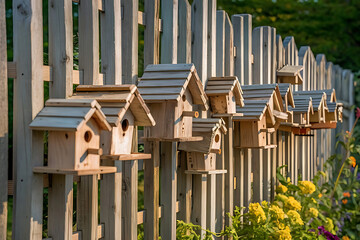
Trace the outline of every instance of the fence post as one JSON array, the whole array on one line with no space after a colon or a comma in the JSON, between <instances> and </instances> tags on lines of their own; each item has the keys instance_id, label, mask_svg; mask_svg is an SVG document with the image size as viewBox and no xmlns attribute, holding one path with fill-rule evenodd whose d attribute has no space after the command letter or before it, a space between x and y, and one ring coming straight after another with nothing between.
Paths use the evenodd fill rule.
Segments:
<instances>
[{"instance_id":1,"label":"fence post","mask_svg":"<svg viewBox=\"0 0 360 240\"><path fill-rule=\"evenodd\" d=\"M73 33L72 0L63 0L61 1L50 1L49 6L49 64L52 68L51 82L49 88L50 98L66 98L72 95L73 87L72 75L73 73ZM71 239L72 235L73 217L73 175L64 175L52 174L51 183L49 187L48 204L48 235L55 239ZM64 62L64 55L68 60Z\"/></svg>"},{"instance_id":2,"label":"fence post","mask_svg":"<svg viewBox=\"0 0 360 240\"><path fill-rule=\"evenodd\" d=\"M13 25L14 47L14 61L17 65L16 72L17 77L14 81L14 168L15 196L14 194L13 231L13 239L17 240L28 239L41 239L42 235L42 215L43 193L43 174L33 174L32 170L34 166L43 166L43 131L31 131L29 125L38 112L43 108L43 80L42 76L43 56L43 32L42 1L26 0L13 0Z\"/></svg>"},{"instance_id":3,"label":"fence post","mask_svg":"<svg viewBox=\"0 0 360 240\"><path fill-rule=\"evenodd\" d=\"M3 112L0 117L0 165L2 166L0 172L0 235L0 240L5 240L7 235L7 202L8 194L7 190L8 180L8 104L7 69L7 46L6 35L5 2L4 0L0 0L0 66L0 108Z\"/></svg>"}]
</instances>

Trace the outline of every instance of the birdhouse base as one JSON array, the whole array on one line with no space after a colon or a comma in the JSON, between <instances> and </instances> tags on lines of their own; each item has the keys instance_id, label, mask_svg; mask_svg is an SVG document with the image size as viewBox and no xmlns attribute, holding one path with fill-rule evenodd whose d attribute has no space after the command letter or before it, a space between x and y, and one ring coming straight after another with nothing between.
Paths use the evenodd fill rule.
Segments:
<instances>
[{"instance_id":1,"label":"birdhouse base","mask_svg":"<svg viewBox=\"0 0 360 240\"><path fill-rule=\"evenodd\" d=\"M143 153L130 153L132 154L127 154L109 155L103 155L100 157L102 161L103 160L116 160L121 161L136 160L140 160L151 159L151 154Z\"/></svg>"},{"instance_id":2,"label":"birdhouse base","mask_svg":"<svg viewBox=\"0 0 360 240\"><path fill-rule=\"evenodd\" d=\"M217 114L212 114L212 117L215 118L230 117L241 117L245 114L241 113L215 113Z\"/></svg>"},{"instance_id":3,"label":"birdhouse base","mask_svg":"<svg viewBox=\"0 0 360 240\"><path fill-rule=\"evenodd\" d=\"M311 125L311 129L335 129L337 124L336 122L326 122L324 123L312 123Z\"/></svg>"},{"instance_id":4,"label":"birdhouse base","mask_svg":"<svg viewBox=\"0 0 360 240\"><path fill-rule=\"evenodd\" d=\"M268 145L256 147L246 147L236 146L233 148L242 149L250 148L253 149L270 149L275 148L278 146L274 144L272 145Z\"/></svg>"},{"instance_id":5,"label":"birdhouse base","mask_svg":"<svg viewBox=\"0 0 360 240\"><path fill-rule=\"evenodd\" d=\"M223 169L225 170L185 170L185 174L205 174L209 175L214 174L222 174L227 173L227 170Z\"/></svg>"},{"instance_id":6,"label":"birdhouse base","mask_svg":"<svg viewBox=\"0 0 360 240\"><path fill-rule=\"evenodd\" d=\"M107 166L107 167L102 166L97 169L83 169L79 170L73 169L66 169L52 168L45 166L41 166L43 167L34 167L33 170L34 173L43 173L54 174L69 175L80 176L93 175L100 174L115 173L116 171L116 167L111 167Z\"/></svg>"},{"instance_id":7,"label":"birdhouse base","mask_svg":"<svg viewBox=\"0 0 360 240\"><path fill-rule=\"evenodd\" d=\"M193 136L195 137L190 137L174 138L168 139L170 138L165 138L147 137L146 137L141 138L145 141L154 142L154 141L167 142L191 142L202 141L203 139L203 137L199 136Z\"/></svg>"}]
</instances>

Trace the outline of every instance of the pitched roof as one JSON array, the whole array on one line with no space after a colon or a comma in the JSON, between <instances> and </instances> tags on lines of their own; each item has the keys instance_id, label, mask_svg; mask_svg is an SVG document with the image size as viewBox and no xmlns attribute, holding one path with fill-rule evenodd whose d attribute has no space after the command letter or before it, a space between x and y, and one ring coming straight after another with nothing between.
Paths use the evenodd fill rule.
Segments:
<instances>
[{"instance_id":1,"label":"pitched roof","mask_svg":"<svg viewBox=\"0 0 360 240\"><path fill-rule=\"evenodd\" d=\"M138 86L139 91L146 102L179 101L188 87L193 99L193 104L201 105L206 111L208 108L208 99L203 89L202 83L196 71L194 64L159 64L157 65L148 65L144 71L143 76L139 79Z\"/></svg>"},{"instance_id":2,"label":"pitched roof","mask_svg":"<svg viewBox=\"0 0 360 240\"><path fill-rule=\"evenodd\" d=\"M336 93L335 89L325 89L323 90L319 90L307 91L303 91L304 93L305 95L305 93L310 94L320 94L325 93L326 95L326 97L327 103L332 102L336 102Z\"/></svg>"},{"instance_id":3,"label":"pitched roof","mask_svg":"<svg viewBox=\"0 0 360 240\"><path fill-rule=\"evenodd\" d=\"M70 98L75 99L96 99L102 107L102 110L106 116L110 124L114 126L118 125L124 116L127 110L130 109L134 116L136 125L145 126L151 126L155 125L155 121L152 116L149 110L135 85L103 85L99 86L93 85L81 85L76 88L77 92Z\"/></svg>"},{"instance_id":4,"label":"pitched roof","mask_svg":"<svg viewBox=\"0 0 360 240\"><path fill-rule=\"evenodd\" d=\"M236 105L241 106L243 106L243 101L242 90L239 82L237 77L235 76L227 76L225 77L213 77L209 78L205 89L207 96L211 96L228 95L232 91L235 97Z\"/></svg>"},{"instance_id":5,"label":"pitched roof","mask_svg":"<svg viewBox=\"0 0 360 240\"><path fill-rule=\"evenodd\" d=\"M194 118L193 121L193 132L214 132L218 130L219 128L222 132L222 133L226 134L227 130L226 126L225 128L225 123L223 119L221 118L209 118L205 119L199 118ZM195 135L196 137L196 134L192 134Z\"/></svg>"},{"instance_id":6,"label":"pitched roof","mask_svg":"<svg viewBox=\"0 0 360 240\"><path fill-rule=\"evenodd\" d=\"M277 70L277 75L280 79L280 81L288 83L297 84L302 84L303 82L303 80L300 73L303 69L303 66L287 65L284 66L284 67L279 70Z\"/></svg>"},{"instance_id":7,"label":"pitched roof","mask_svg":"<svg viewBox=\"0 0 360 240\"><path fill-rule=\"evenodd\" d=\"M313 111L312 98L310 97L305 97L305 98L301 96L294 96L295 108L291 107L289 107L289 110L292 111L296 113L307 113L309 110L310 108L310 112L313 113L314 109Z\"/></svg>"},{"instance_id":8,"label":"pitched roof","mask_svg":"<svg viewBox=\"0 0 360 240\"><path fill-rule=\"evenodd\" d=\"M284 102L286 96L289 105L294 108L295 106L294 100L291 88L291 84L289 83L280 83L278 84L281 96Z\"/></svg>"},{"instance_id":9,"label":"pitched roof","mask_svg":"<svg viewBox=\"0 0 360 240\"><path fill-rule=\"evenodd\" d=\"M261 120L265 114L271 121L274 126L275 124L275 119L268 102L267 100L245 100L244 103L244 107L237 107L237 113L241 113L244 115L242 116L238 116L234 117L234 120Z\"/></svg>"},{"instance_id":10,"label":"pitched roof","mask_svg":"<svg viewBox=\"0 0 360 240\"><path fill-rule=\"evenodd\" d=\"M92 118L96 121L101 129L108 130L112 129L107 121L105 116L96 100L90 99L49 99L45 104L45 106L38 114L35 118L30 125L30 129L41 130L64 131L76 131L80 129L84 124Z\"/></svg>"},{"instance_id":11,"label":"pitched roof","mask_svg":"<svg viewBox=\"0 0 360 240\"><path fill-rule=\"evenodd\" d=\"M324 103L324 107L327 107L326 97L326 93L323 91L297 91L293 93L294 95L294 99L308 99L310 96L312 100L312 106L313 104L314 111L318 111L321 103ZM296 102L295 103L296 105Z\"/></svg>"}]
</instances>

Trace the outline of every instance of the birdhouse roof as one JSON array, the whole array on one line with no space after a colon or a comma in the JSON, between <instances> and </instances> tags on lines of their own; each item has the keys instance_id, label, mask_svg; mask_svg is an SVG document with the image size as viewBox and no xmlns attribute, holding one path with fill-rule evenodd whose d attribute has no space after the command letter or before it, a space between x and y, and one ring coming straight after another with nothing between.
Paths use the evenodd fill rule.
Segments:
<instances>
[{"instance_id":1,"label":"birdhouse roof","mask_svg":"<svg viewBox=\"0 0 360 240\"><path fill-rule=\"evenodd\" d=\"M35 118L30 125L30 129L41 130L64 131L76 131L80 129L84 124L92 118L97 122L100 129L111 130L109 123L108 123L104 114L101 110L101 108L97 101L93 99L50 99L46 101L45 106L38 114Z\"/></svg>"},{"instance_id":2,"label":"birdhouse roof","mask_svg":"<svg viewBox=\"0 0 360 240\"><path fill-rule=\"evenodd\" d=\"M208 99L204 91L202 83L196 71L194 64L160 64L156 65L148 65L145 70L143 75L138 83L138 88L145 102L179 101L188 88L193 98L193 104L201 105L204 110L208 110Z\"/></svg>"},{"instance_id":3,"label":"birdhouse roof","mask_svg":"<svg viewBox=\"0 0 360 240\"><path fill-rule=\"evenodd\" d=\"M327 103L328 111L329 112L336 112L338 106L336 102L329 102L331 103Z\"/></svg>"},{"instance_id":4,"label":"birdhouse roof","mask_svg":"<svg viewBox=\"0 0 360 240\"><path fill-rule=\"evenodd\" d=\"M203 137L203 141L193 142L181 142L179 145L179 149L189 152L193 152L210 153L212 144L219 130L222 134L226 134L227 130L224 120L220 118L209 118L207 119L193 119L193 126L192 130L193 132L193 136L199 136Z\"/></svg>"},{"instance_id":5,"label":"birdhouse roof","mask_svg":"<svg viewBox=\"0 0 360 240\"><path fill-rule=\"evenodd\" d=\"M155 122L149 110L141 96L136 86L134 85L81 85L76 88L76 93L71 99L81 99L85 98L90 99L96 99L102 107L102 110L106 116L109 123L114 126L118 125L129 108L134 116L136 125L145 126L154 126Z\"/></svg>"},{"instance_id":6,"label":"birdhouse roof","mask_svg":"<svg viewBox=\"0 0 360 240\"><path fill-rule=\"evenodd\" d=\"M326 99L327 103L331 102L335 102L337 101L336 97L336 93L335 89L326 89L322 90L307 91L303 91L305 95L307 92L307 94L314 95L321 95L323 93L327 94L326 95Z\"/></svg>"},{"instance_id":7,"label":"birdhouse roof","mask_svg":"<svg viewBox=\"0 0 360 240\"><path fill-rule=\"evenodd\" d=\"M310 110L311 113L313 113L313 111L312 98L310 97L305 98L301 96L294 96L295 108L291 107L289 107L289 110L294 112L297 113L306 113Z\"/></svg>"},{"instance_id":8,"label":"birdhouse roof","mask_svg":"<svg viewBox=\"0 0 360 240\"><path fill-rule=\"evenodd\" d=\"M280 93L283 100L285 103L285 98L287 98L288 104L292 107L294 108L295 106L294 100L291 88L291 84L289 83L280 83L278 84Z\"/></svg>"},{"instance_id":9,"label":"birdhouse roof","mask_svg":"<svg viewBox=\"0 0 360 240\"><path fill-rule=\"evenodd\" d=\"M247 120L253 120L258 121L262 119L265 115L271 121L272 125L275 125L275 119L268 102L267 100L245 100L244 103L244 107L237 107L237 113L241 113L244 115L242 116L238 116L234 117L235 122L236 121Z\"/></svg>"},{"instance_id":10,"label":"birdhouse roof","mask_svg":"<svg viewBox=\"0 0 360 240\"><path fill-rule=\"evenodd\" d=\"M322 91L298 91L294 92L294 99L308 99L310 96L312 100L312 106L313 104L314 111L318 111L322 103L325 108L327 107L326 98L326 93ZM296 105L296 102L295 103Z\"/></svg>"},{"instance_id":11,"label":"birdhouse roof","mask_svg":"<svg viewBox=\"0 0 360 240\"><path fill-rule=\"evenodd\" d=\"M243 106L243 101L242 90L239 82L237 77L235 76L228 76L224 77L213 77L209 78L206 87L205 91L207 95L207 96L212 97L210 96L229 95L231 91L234 94L236 103L239 106Z\"/></svg>"},{"instance_id":12,"label":"birdhouse roof","mask_svg":"<svg viewBox=\"0 0 360 240\"><path fill-rule=\"evenodd\" d=\"M303 69L303 66L287 65L285 65L285 66L278 70L277 71L277 76L280 77L293 77L293 81L290 83L295 84L302 84L303 82L303 80L300 73Z\"/></svg>"}]
</instances>

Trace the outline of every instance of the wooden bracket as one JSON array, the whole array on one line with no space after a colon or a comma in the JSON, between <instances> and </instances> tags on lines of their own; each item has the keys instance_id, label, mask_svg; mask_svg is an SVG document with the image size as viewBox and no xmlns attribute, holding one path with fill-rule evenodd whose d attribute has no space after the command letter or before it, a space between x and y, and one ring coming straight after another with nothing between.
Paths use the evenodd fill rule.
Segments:
<instances>
[{"instance_id":1,"label":"wooden bracket","mask_svg":"<svg viewBox=\"0 0 360 240\"><path fill-rule=\"evenodd\" d=\"M183 111L183 112L182 116L185 117L185 116L198 118L199 116L199 112L197 111Z\"/></svg>"}]
</instances>

